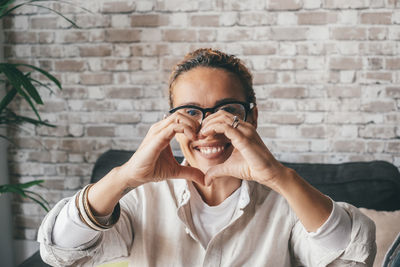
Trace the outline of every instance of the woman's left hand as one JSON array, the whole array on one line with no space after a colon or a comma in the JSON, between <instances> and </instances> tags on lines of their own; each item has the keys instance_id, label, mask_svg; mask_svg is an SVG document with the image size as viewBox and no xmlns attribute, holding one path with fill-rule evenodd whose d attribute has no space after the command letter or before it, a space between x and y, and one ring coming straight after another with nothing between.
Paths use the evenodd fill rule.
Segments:
<instances>
[{"instance_id":1,"label":"woman's left hand","mask_svg":"<svg viewBox=\"0 0 400 267\"><path fill-rule=\"evenodd\" d=\"M253 124L240 120L237 128L231 127L235 116L225 111L219 111L205 118L202 124L202 128L200 134L204 136L208 136L218 134L224 134L231 142L234 148L231 156L223 163L210 168L205 175L205 184L210 185L215 179L226 176L230 176L245 180L254 180L271 188L275 189L277 185L283 178L287 168L274 158L258 134Z\"/></svg>"}]
</instances>

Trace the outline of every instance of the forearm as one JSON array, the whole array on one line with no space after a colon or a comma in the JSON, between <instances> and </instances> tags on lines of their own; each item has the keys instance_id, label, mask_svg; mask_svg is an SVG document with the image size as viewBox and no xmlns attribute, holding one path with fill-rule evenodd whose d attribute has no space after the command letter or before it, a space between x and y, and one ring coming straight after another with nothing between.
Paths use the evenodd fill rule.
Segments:
<instances>
[{"instance_id":1,"label":"forearm","mask_svg":"<svg viewBox=\"0 0 400 267\"><path fill-rule=\"evenodd\" d=\"M76 248L90 242L100 234L100 232L94 230L84 224L79 217L78 210L75 205L75 195L62 209L58 215L55 222L54 227L52 231L52 240L55 245L65 248Z\"/></svg>"},{"instance_id":2,"label":"forearm","mask_svg":"<svg viewBox=\"0 0 400 267\"><path fill-rule=\"evenodd\" d=\"M330 199L308 183L293 170L289 168L284 168L279 178L275 184L273 189L282 195L287 201L305 228L309 232L315 232L319 227L323 225L329 217L332 211L332 203Z\"/></svg>"},{"instance_id":3,"label":"forearm","mask_svg":"<svg viewBox=\"0 0 400 267\"><path fill-rule=\"evenodd\" d=\"M110 171L107 175L91 187L88 193L88 200L91 210L95 216L105 216L111 214L119 201L124 195L132 189L142 184L139 183L129 182L124 173L123 167L116 167Z\"/></svg>"}]
</instances>

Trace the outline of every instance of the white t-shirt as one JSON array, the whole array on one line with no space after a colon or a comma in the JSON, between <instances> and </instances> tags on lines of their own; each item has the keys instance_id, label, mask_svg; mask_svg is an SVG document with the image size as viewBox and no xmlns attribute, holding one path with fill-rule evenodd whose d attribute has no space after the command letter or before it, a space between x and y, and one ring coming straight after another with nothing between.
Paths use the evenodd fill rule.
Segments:
<instances>
[{"instance_id":1,"label":"white t-shirt","mask_svg":"<svg viewBox=\"0 0 400 267\"><path fill-rule=\"evenodd\" d=\"M189 188L191 195L190 202L189 200L193 223L200 241L204 248L206 248L210 240L219 232L226 226L228 225L232 218L236 207L238 203L240 194L240 188L234 191L230 196L217 206L210 206L203 201L200 195L197 190L192 183L189 183Z\"/></svg>"}]
</instances>

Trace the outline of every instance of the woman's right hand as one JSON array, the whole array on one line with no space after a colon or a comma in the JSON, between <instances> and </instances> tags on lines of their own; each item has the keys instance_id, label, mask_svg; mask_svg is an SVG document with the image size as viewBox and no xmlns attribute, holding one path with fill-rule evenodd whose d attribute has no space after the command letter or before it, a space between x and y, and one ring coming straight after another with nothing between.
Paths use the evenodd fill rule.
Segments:
<instances>
[{"instance_id":1,"label":"woman's right hand","mask_svg":"<svg viewBox=\"0 0 400 267\"><path fill-rule=\"evenodd\" d=\"M111 170L107 175L91 187L88 193L89 204L94 215L99 216L103 216L111 214L119 200L131 189L149 182L159 181L171 178L181 178L193 181L204 185L204 174L198 169L192 167L180 165L173 156L170 144L171 139L178 133L185 134L189 139L193 139L197 138L197 133L200 127L199 123L186 114L178 112L176 112L168 117L152 125L146 136L137 150L129 160L124 164Z\"/></svg>"},{"instance_id":2,"label":"woman's right hand","mask_svg":"<svg viewBox=\"0 0 400 267\"><path fill-rule=\"evenodd\" d=\"M137 150L127 163L119 167L118 173L123 176L129 187L135 187L148 182L153 182L171 178L181 178L193 181L197 183L204 184L204 174L198 169L188 166L183 166L178 163L173 156L170 144L171 139L178 133L183 133L188 138L192 140L197 138L197 133L200 127L199 122L195 120L188 115L182 112L175 112L166 118L152 125L143 141Z\"/></svg>"}]
</instances>

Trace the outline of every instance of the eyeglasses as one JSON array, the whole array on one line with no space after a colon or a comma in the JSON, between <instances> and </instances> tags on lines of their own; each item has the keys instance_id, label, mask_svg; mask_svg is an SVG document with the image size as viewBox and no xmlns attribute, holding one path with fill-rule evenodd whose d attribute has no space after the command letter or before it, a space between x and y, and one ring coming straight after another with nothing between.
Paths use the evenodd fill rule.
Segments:
<instances>
[{"instance_id":1,"label":"eyeglasses","mask_svg":"<svg viewBox=\"0 0 400 267\"><path fill-rule=\"evenodd\" d=\"M211 108L203 108L193 105L185 105L174 108L169 111L169 114L172 114L177 111L180 110L191 116L201 124L205 117L207 113L214 113L220 110L223 110L232 114L236 116L241 120L246 121L248 113L253 109L255 105L254 103L250 103L238 101L231 101L227 102L224 102L215 106Z\"/></svg>"}]
</instances>

